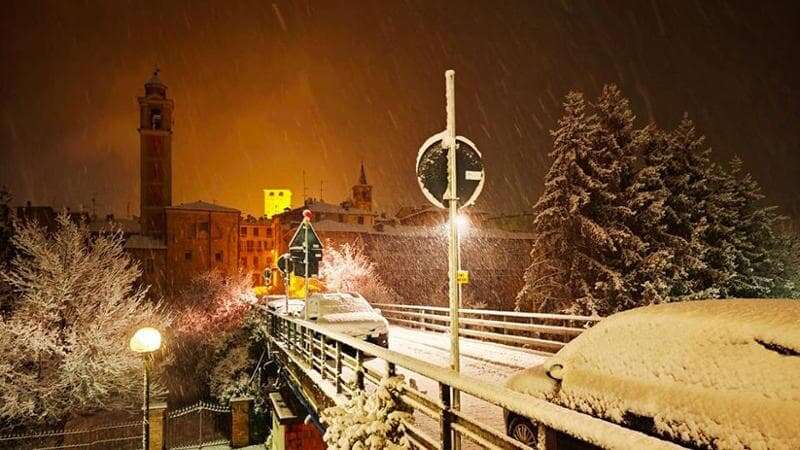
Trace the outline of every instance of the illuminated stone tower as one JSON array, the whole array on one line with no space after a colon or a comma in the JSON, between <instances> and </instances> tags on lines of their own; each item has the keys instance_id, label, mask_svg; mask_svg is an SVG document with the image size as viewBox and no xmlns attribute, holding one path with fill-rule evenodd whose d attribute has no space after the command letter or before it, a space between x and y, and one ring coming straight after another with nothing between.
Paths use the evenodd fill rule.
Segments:
<instances>
[{"instance_id":1,"label":"illuminated stone tower","mask_svg":"<svg viewBox=\"0 0 800 450\"><path fill-rule=\"evenodd\" d=\"M162 237L165 233L165 207L171 206L171 193L172 189L171 176L171 152L172 122L174 102L166 97L167 86L159 79L159 71L157 67L152 76L145 84L145 95L137 98L140 108L140 123L138 129L140 136L140 219L142 234L155 237Z\"/></svg>"},{"instance_id":2,"label":"illuminated stone tower","mask_svg":"<svg viewBox=\"0 0 800 450\"><path fill-rule=\"evenodd\" d=\"M364 165L362 161L361 166L360 175L358 184L352 187L352 195L353 207L369 211L372 211L373 207L372 200L372 186L367 183Z\"/></svg>"}]
</instances>

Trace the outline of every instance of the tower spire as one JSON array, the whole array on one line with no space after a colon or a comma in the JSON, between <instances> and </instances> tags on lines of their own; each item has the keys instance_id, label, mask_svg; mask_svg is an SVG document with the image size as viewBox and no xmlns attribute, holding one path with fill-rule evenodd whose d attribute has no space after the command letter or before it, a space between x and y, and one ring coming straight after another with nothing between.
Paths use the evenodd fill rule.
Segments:
<instances>
[{"instance_id":1,"label":"tower spire","mask_svg":"<svg viewBox=\"0 0 800 450\"><path fill-rule=\"evenodd\" d=\"M365 168L363 160L361 162L359 184L364 185L368 185L367 180L365 172Z\"/></svg>"}]
</instances>

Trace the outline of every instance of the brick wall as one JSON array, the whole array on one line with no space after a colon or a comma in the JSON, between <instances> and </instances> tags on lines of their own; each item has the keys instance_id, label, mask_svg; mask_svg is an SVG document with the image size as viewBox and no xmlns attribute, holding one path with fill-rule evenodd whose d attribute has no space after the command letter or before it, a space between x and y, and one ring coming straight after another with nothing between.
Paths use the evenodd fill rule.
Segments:
<instances>
[{"instance_id":1,"label":"brick wall","mask_svg":"<svg viewBox=\"0 0 800 450\"><path fill-rule=\"evenodd\" d=\"M188 283L194 275L213 269L218 269L225 273L235 273L238 263L239 212L233 212L167 209L166 246L167 244L166 261L169 287L173 292Z\"/></svg>"}]
</instances>

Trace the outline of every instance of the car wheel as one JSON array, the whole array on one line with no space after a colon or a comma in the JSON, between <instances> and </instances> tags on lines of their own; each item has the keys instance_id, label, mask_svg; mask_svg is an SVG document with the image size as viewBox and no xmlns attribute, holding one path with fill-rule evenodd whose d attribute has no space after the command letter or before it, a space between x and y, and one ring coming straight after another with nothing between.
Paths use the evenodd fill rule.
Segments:
<instances>
[{"instance_id":1,"label":"car wheel","mask_svg":"<svg viewBox=\"0 0 800 450\"><path fill-rule=\"evenodd\" d=\"M509 425L508 433L510 437L522 443L531 447L535 447L537 444L537 438L538 430L529 420L519 417L514 417Z\"/></svg>"}]
</instances>

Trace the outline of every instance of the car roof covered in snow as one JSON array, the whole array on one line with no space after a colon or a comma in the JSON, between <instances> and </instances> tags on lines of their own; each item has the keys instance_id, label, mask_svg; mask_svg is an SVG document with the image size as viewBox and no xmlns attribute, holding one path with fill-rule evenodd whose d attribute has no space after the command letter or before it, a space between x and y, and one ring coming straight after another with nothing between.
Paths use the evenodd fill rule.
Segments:
<instances>
[{"instance_id":1,"label":"car roof covered in snow","mask_svg":"<svg viewBox=\"0 0 800 450\"><path fill-rule=\"evenodd\" d=\"M552 401L577 410L624 424L644 424L656 433L678 441L716 448L800 448L800 439L796 432L800 427L800 300L706 300L648 306L616 314L605 319L575 339L544 364L544 370L529 372L516 377L509 387L541 397L551 384L543 380L545 371L557 364L563 366L560 387L554 391Z\"/></svg>"}]
</instances>

